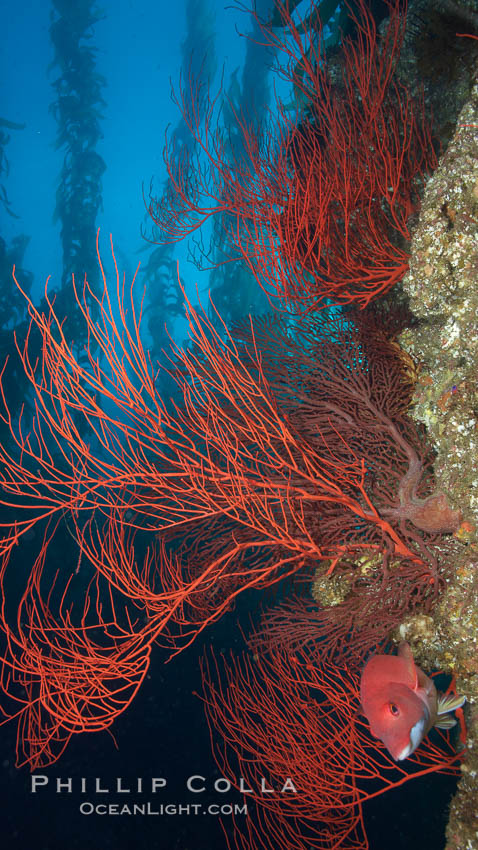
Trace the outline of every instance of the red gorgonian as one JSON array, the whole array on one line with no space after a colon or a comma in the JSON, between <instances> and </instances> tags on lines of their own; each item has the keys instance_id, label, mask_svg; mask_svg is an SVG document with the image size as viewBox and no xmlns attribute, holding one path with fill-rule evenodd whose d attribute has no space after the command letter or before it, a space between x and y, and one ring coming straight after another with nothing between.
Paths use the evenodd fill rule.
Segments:
<instances>
[{"instance_id":1,"label":"red gorgonian","mask_svg":"<svg viewBox=\"0 0 478 850\"><path fill-rule=\"evenodd\" d=\"M191 145L178 147L172 139L164 148L169 178L162 198L151 194L148 211L159 230L159 241L172 242L196 234L196 257L205 266L238 260L245 262L269 295L279 295L300 312L321 307L329 298L335 303L365 305L401 280L408 268L409 219L419 209L419 194L426 173L436 166L436 157L422 99L415 100L396 74L407 12L399 0L388 0L389 21L379 36L373 16L365 1L345 5L352 27L351 33L342 39L339 62L328 54L318 3L312 1L303 20L288 11L288 3L276 2L282 25L279 29L255 16L263 44L277 57L276 73L294 92L294 106L286 108L278 95L274 107L254 121L230 107L240 139L240 155L235 157L228 142L228 130L220 124L220 94L212 97L204 84L190 78L174 96L191 135ZM218 258L205 246L199 230L212 217L222 230L231 255Z\"/></svg>"},{"instance_id":2,"label":"red gorgonian","mask_svg":"<svg viewBox=\"0 0 478 850\"><path fill-rule=\"evenodd\" d=\"M141 315L116 268L116 304L106 285L92 315L85 291L75 293L87 327L89 345L77 355L64 334L52 301L48 313L39 313L29 301L32 328L18 348L34 399L34 419L27 427L23 411L17 421L9 414L7 398L3 416L12 438L0 448L2 504L12 517L3 522L1 574L5 598L11 558L29 529L42 529L43 545L20 594L20 619L4 604L0 618L7 641L2 682L3 691L20 705L7 716L28 717L27 747L33 740L36 764L53 757L50 744L77 732L107 727L128 703L146 673L152 644L162 639L181 647L222 614L245 589L261 589L327 559L329 573L365 553L374 554L384 581L394 561L408 582L409 596L429 604L436 596L444 572L434 545L460 523L443 494L435 492L426 441L405 413L412 388L400 354L383 323L362 314L321 313L296 326L284 320L252 320L221 335L204 313L186 303L192 345L185 349L173 345L162 366L152 363L141 341ZM79 554L68 575L52 576L44 567L58 531L75 539ZM154 388L158 368L166 368L178 386L178 400L167 406ZM82 589L84 602L68 603L71 583L81 563L90 577ZM33 334L41 335L41 360L31 353ZM44 731L47 712L54 714L52 738ZM98 591L96 605L89 603L89 580ZM27 695L16 696L16 677Z\"/></svg>"}]
</instances>

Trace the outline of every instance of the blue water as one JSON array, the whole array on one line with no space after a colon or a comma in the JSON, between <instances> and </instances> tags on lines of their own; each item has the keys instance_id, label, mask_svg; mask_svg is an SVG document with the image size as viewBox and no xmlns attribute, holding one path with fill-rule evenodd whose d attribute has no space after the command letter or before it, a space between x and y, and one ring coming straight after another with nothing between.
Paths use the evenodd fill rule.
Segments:
<instances>
[{"instance_id":1,"label":"blue water","mask_svg":"<svg viewBox=\"0 0 478 850\"><path fill-rule=\"evenodd\" d=\"M185 0L171 3L121 1L100 4L105 17L96 24L91 42L97 49L97 72L107 80L103 93L106 103L101 128L104 136L96 147L108 166L103 177L103 209L96 221L105 236L111 232L117 245L135 267L136 253L142 244L140 229L145 212L141 188L154 176L160 186L165 176L162 155L166 125L177 126L178 110L171 100L171 82L177 82L182 62L181 45L187 36L199 54L206 51L194 32L186 33ZM22 131L12 131L7 151L10 167L7 189L13 210L20 216L20 222L5 216L1 233L7 241L21 229L31 237L24 265L34 271L38 292L49 274L56 283L61 273L61 251L58 226L52 224L56 189L63 156L62 150L55 150L56 124L48 109L55 96L50 83L58 76L58 67L47 70L54 57L49 35L50 4L44 0L33 0L26 5L1 2L3 33L0 60L0 100L2 117L27 126ZM225 64L226 78L243 63L245 42L236 36L235 25L247 23L244 15L225 9L222 2L198 2L197 33L210 32L206 64L217 72L210 82L217 86L219 72ZM180 247L178 254L182 268L186 268L185 249Z\"/></svg>"}]
</instances>

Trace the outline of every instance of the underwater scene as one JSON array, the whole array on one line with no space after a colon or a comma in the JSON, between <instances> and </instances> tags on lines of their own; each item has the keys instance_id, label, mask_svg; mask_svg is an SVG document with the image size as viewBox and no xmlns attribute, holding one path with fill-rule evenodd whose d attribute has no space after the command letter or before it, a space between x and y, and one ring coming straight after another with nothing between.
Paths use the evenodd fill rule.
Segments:
<instances>
[{"instance_id":1,"label":"underwater scene","mask_svg":"<svg viewBox=\"0 0 478 850\"><path fill-rule=\"evenodd\" d=\"M11 850L478 850L478 1L470 0L117 0L32 0L27 5L2 1L0 96L0 754L2 847Z\"/></svg>"}]
</instances>

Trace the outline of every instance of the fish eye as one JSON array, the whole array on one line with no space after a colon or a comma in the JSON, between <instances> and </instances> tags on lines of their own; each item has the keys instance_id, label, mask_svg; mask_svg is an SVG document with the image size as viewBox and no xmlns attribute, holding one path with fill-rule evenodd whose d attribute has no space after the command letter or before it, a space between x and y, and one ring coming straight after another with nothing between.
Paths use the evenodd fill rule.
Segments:
<instances>
[{"instance_id":1,"label":"fish eye","mask_svg":"<svg viewBox=\"0 0 478 850\"><path fill-rule=\"evenodd\" d=\"M394 716L398 716L400 713L398 706L394 703L390 702L388 706L390 713Z\"/></svg>"}]
</instances>

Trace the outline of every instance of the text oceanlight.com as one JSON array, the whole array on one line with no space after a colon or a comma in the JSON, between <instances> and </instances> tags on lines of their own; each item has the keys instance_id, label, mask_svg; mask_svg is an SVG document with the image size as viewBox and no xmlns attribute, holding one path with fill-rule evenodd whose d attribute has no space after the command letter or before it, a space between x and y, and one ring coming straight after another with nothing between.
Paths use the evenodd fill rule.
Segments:
<instances>
[{"instance_id":1,"label":"text oceanlight.com","mask_svg":"<svg viewBox=\"0 0 478 850\"><path fill-rule=\"evenodd\" d=\"M247 804L243 803L231 804L210 804L206 806L199 804L160 804L154 807L152 803L117 804L113 803L107 804L103 803L97 804L85 800L79 807L80 813L84 815L90 815L94 814L112 816L136 815L145 816L195 816L203 814L226 816L247 816Z\"/></svg>"}]
</instances>

